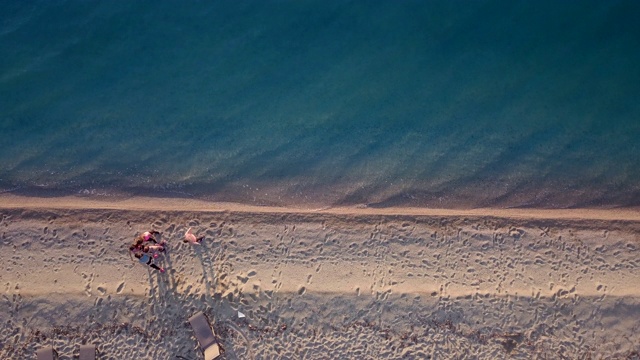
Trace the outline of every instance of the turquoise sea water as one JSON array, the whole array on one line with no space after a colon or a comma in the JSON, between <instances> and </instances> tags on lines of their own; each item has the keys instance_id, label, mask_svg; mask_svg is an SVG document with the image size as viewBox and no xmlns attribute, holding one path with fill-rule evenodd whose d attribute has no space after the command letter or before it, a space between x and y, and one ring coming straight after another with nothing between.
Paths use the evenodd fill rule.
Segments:
<instances>
[{"instance_id":1,"label":"turquoise sea water","mask_svg":"<svg viewBox=\"0 0 640 360\"><path fill-rule=\"evenodd\" d=\"M639 1L48 1L3 1L0 16L0 191L45 196L66 194L179 196L260 204L367 204L371 206L405 205L434 207L505 206L528 207L639 206L640 202L640 32L637 22Z\"/></svg>"}]
</instances>

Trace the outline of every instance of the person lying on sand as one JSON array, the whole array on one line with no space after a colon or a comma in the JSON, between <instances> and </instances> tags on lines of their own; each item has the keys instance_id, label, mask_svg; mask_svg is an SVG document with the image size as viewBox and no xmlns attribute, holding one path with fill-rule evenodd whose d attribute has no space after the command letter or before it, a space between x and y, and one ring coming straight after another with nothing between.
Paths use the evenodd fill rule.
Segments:
<instances>
[{"instance_id":1,"label":"person lying on sand","mask_svg":"<svg viewBox=\"0 0 640 360\"><path fill-rule=\"evenodd\" d=\"M153 230L151 231L147 231L139 235L134 241L135 243L140 242L151 241L155 243L159 243L158 242L155 237L155 235L159 235L161 233L160 232Z\"/></svg>"},{"instance_id":2,"label":"person lying on sand","mask_svg":"<svg viewBox=\"0 0 640 360\"><path fill-rule=\"evenodd\" d=\"M135 252L164 251L165 241L158 243L154 235L161 234L157 231L148 231L143 233L134 239L134 244L130 247L130 251ZM153 242L153 245L144 244L148 242ZM157 257L157 253L156 255L153 257Z\"/></svg>"},{"instance_id":3,"label":"person lying on sand","mask_svg":"<svg viewBox=\"0 0 640 360\"><path fill-rule=\"evenodd\" d=\"M154 252L159 251L164 251L164 247L165 246L156 244L154 245L147 245L142 242L143 241L137 240L136 241L136 242L129 247L130 252L133 253L145 252L146 253L150 251Z\"/></svg>"},{"instance_id":4,"label":"person lying on sand","mask_svg":"<svg viewBox=\"0 0 640 360\"><path fill-rule=\"evenodd\" d=\"M134 257L135 256L138 260L139 258L139 262L147 265L154 269L158 270L162 273L164 273L166 269L161 268L155 264L153 263L153 259L148 254L144 253L135 253Z\"/></svg>"},{"instance_id":5,"label":"person lying on sand","mask_svg":"<svg viewBox=\"0 0 640 360\"><path fill-rule=\"evenodd\" d=\"M184 237L183 242L187 243L188 242L195 245L200 245L200 243L204 238L204 236L198 237L191 233L191 228L189 228L186 232Z\"/></svg>"},{"instance_id":6,"label":"person lying on sand","mask_svg":"<svg viewBox=\"0 0 640 360\"><path fill-rule=\"evenodd\" d=\"M164 246L156 244L157 245L146 245L138 241L129 247L130 255L131 257L131 254L150 253L150 251L153 255L153 258L157 258L159 256L157 252L164 252L165 250Z\"/></svg>"},{"instance_id":7,"label":"person lying on sand","mask_svg":"<svg viewBox=\"0 0 640 360\"><path fill-rule=\"evenodd\" d=\"M162 245L145 245L142 249L143 252L146 253L152 253L154 258L155 258L159 257L158 252L163 252L165 251L165 247Z\"/></svg>"}]
</instances>

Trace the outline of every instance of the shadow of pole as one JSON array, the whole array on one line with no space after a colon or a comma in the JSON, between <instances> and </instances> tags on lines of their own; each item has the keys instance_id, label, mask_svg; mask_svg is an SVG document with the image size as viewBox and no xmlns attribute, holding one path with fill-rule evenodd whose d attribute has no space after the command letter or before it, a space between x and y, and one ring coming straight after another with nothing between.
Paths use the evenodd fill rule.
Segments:
<instances>
[{"instance_id":1,"label":"shadow of pole","mask_svg":"<svg viewBox=\"0 0 640 360\"><path fill-rule=\"evenodd\" d=\"M213 261L211 257L211 251L207 245L201 243L199 246L193 245L198 247L193 251L200 262L202 269L206 291L205 298L211 301L211 305L215 305L214 296L216 288L217 278L214 269Z\"/></svg>"}]
</instances>

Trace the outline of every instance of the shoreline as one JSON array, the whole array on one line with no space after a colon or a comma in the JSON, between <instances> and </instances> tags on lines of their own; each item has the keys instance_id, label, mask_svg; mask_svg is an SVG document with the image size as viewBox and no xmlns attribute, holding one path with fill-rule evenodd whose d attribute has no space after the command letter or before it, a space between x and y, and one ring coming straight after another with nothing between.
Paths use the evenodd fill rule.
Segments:
<instances>
[{"instance_id":1,"label":"shoreline","mask_svg":"<svg viewBox=\"0 0 640 360\"><path fill-rule=\"evenodd\" d=\"M225 202L211 202L204 200L169 198L141 197L132 197L118 200L110 199L73 196L53 197L32 197L0 194L0 209L64 209L68 210L79 209L106 210L153 211L223 212L272 214L318 214L360 216L405 216L446 217L491 217L513 219L558 220L588 220L640 222L640 209L632 208L613 208L609 209L591 208L558 209L522 208L486 208L464 209L428 208L406 207L393 207L377 208L362 206L331 206L315 208L295 207L262 206Z\"/></svg>"}]
</instances>

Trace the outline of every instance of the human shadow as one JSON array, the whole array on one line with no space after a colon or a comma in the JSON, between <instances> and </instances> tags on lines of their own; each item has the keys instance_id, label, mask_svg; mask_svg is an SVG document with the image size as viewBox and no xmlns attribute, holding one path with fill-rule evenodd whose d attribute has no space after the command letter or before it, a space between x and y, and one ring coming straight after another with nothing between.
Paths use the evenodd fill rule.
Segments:
<instances>
[{"instance_id":1,"label":"human shadow","mask_svg":"<svg viewBox=\"0 0 640 360\"><path fill-rule=\"evenodd\" d=\"M149 301L152 313L161 318L161 322L168 324L184 324L180 329L162 329L169 334L173 331L180 331L189 337L193 337L187 319L197 311L203 311L211 320L216 319L211 323L223 351L223 358L230 359L240 358L232 347L232 343L221 338L225 333L226 323L224 319L228 317L222 309L225 305L218 286L220 266L219 262L224 258L225 248L205 239L200 245L194 245L178 243L174 246L167 246L166 250L158 259L157 264L162 266L167 270L164 274L147 266L149 285ZM203 291L198 294L183 290L183 286L190 287L194 285L186 282L189 276L180 272L178 263L181 256L176 256L175 251L192 251L192 255L199 262L201 271ZM198 349L187 345L174 356L181 358L197 358L192 353Z\"/></svg>"}]
</instances>

